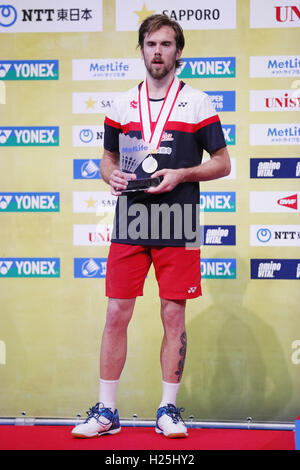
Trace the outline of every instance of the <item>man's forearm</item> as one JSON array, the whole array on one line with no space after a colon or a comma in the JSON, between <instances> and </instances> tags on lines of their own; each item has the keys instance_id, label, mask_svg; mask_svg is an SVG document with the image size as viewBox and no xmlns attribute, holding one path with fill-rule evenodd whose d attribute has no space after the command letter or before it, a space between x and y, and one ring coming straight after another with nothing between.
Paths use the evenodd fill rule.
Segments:
<instances>
[{"instance_id":1,"label":"man's forearm","mask_svg":"<svg viewBox=\"0 0 300 470\"><path fill-rule=\"evenodd\" d=\"M194 182L207 181L217 179L228 175L231 170L231 166L230 159L226 146L213 153L208 161L200 165L195 167L187 168L180 169L180 178L181 182Z\"/></svg>"},{"instance_id":2,"label":"man's forearm","mask_svg":"<svg viewBox=\"0 0 300 470\"><path fill-rule=\"evenodd\" d=\"M109 184L110 182L110 177L114 170L118 170L119 168L119 158L118 154L106 151L105 150L103 156L101 160L100 171L102 177L105 182Z\"/></svg>"},{"instance_id":3,"label":"man's forearm","mask_svg":"<svg viewBox=\"0 0 300 470\"><path fill-rule=\"evenodd\" d=\"M183 168L179 170L180 174L180 178L181 182L191 182L208 181L220 178L226 176L230 173L230 162L225 162L223 158L218 156L215 156L208 161L198 166L189 168Z\"/></svg>"}]
</instances>

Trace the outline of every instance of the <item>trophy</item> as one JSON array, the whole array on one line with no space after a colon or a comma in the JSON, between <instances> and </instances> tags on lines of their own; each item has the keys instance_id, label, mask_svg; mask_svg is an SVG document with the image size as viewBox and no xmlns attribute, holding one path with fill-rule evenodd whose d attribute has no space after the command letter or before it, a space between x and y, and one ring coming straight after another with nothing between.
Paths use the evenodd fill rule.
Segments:
<instances>
[{"instance_id":1,"label":"trophy","mask_svg":"<svg viewBox=\"0 0 300 470\"><path fill-rule=\"evenodd\" d=\"M158 165L156 159L151 155L156 152L150 144L141 139L135 137L131 138L129 135L120 134L119 139L120 163L120 168L123 173L135 173L140 165L143 171L150 174L155 172ZM123 193L128 192L143 191L148 189L152 186L158 186L162 180L162 176L154 178L145 178L128 181L128 185L126 189L122 191Z\"/></svg>"}]
</instances>

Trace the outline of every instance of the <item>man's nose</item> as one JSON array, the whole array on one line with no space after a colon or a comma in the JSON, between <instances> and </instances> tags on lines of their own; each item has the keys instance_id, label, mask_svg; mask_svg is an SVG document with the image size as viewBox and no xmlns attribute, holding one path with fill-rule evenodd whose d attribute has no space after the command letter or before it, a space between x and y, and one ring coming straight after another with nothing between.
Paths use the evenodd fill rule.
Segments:
<instances>
[{"instance_id":1,"label":"man's nose","mask_svg":"<svg viewBox=\"0 0 300 470\"><path fill-rule=\"evenodd\" d=\"M160 44L156 44L155 49L155 55L161 55L161 46Z\"/></svg>"}]
</instances>

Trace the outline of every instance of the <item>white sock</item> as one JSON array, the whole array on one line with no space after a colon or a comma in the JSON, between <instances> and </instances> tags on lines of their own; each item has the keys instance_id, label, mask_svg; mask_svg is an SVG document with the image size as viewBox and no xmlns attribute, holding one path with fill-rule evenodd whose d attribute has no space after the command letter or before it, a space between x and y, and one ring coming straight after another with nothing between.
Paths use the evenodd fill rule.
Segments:
<instances>
[{"instance_id":1,"label":"white sock","mask_svg":"<svg viewBox=\"0 0 300 470\"><path fill-rule=\"evenodd\" d=\"M116 398L119 381L120 380L105 380L100 378L99 400L100 404L101 402L105 408L111 408L113 412L115 411L116 407Z\"/></svg>"},{"instance_id":2,"label":"white sock","mask_svg":"<svg viewBox=\"0 0 300 470\"><path fill-rule=\"evenodd\" d=\"M178 391L180 386L180 382L178 383L170 383L163 381L162 382L162 399L160 404L159 407L165 406L168 404L172 404L176 407L176 400Z\"/></svg>"}]
</instances>

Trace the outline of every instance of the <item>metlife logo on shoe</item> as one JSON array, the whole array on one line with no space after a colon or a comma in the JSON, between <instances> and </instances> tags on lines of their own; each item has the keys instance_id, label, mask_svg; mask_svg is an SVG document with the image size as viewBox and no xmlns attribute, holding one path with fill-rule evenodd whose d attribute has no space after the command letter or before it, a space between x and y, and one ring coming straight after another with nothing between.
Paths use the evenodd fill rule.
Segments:
<instances>
[{"instance_id":1,"label":"metlife logo on shoe","mask_svg":"<svg viewBox=\"0 0 300 470\"><path fill-rule=\"evenodd\" d=\"M54 33L77 32L95 32L102 31L102 0L86 0L83 2L80 0L45 0L42 2L39 0L14 0L8 3L0 5L0 33Z\"/></svg>"},{"instance_id":2,"label":"metlife logo on shoe","mask_svg":"<svg viewBox=\"0 0 300 470\"><path fill-rule=\"evenodd\" d=\"M122 0L116 0L116 31L136 31L144 18L154 13L165 14L179 23L184 30L213 30L236 29L236 0L226 0L226 3L222 0L186 0L184 3L179 0L128 0L125 2Z\"/></svg>"}]
</instances>

